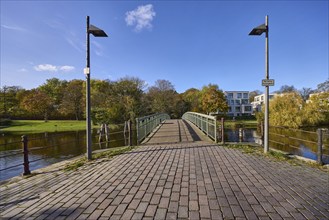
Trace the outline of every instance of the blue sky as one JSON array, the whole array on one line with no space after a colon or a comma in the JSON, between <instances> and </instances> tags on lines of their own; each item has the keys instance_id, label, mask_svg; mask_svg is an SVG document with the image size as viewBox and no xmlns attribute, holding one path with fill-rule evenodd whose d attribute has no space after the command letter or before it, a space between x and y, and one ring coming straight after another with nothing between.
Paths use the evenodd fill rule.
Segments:
<instances>
[{"instance_id":1,"label":"blue sky","mask_svg":"<svg viewBox=\"0 0 329 220\"><path fill-rule=\"evenodd\" d=\"M275 86L270 88L271 91L277 90L283 85L293 85L297 88L308 87L314 88L329 78L328 37L328 19L329 1L179 1L15 1L1 1L1 86L17 85L27 89L35 88L50 78L55 77L68 80L75 79L84 79L83 69L86 64L85 42L86 16L90 15L90 23L104 30L110 36L106 38L96 38L91 35L91 78L96 79L106 79L115 80L127 76L138 77L152 86L157 79L165 79L170 81L180 93L192 87L200 89L210 83L218 84L222 90L264 90L260 82L265 76L265 36L247 36L252 28L265 23L265 16L269 14L270 78L275 79Z\"/></svg>"}]
</instances>

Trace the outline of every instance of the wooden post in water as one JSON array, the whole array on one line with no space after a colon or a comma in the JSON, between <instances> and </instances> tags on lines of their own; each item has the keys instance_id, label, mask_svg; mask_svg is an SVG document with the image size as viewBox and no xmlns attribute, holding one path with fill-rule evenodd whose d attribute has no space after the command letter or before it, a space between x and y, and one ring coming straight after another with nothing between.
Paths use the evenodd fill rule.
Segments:
<instances>
[{"instance_id":1,"label":"wooden post in water","mask_svg":"<svg viewBox=\"0 0 329 220\"><path fill-rule=\"evenodd\" d=\"M105 134L106 142L108 143L110 140L110 130L108 126L108 124L104 124L105 130Z\"/></svg>"},{"instance_id":2,"label":"wooden post in water","mask_svg":"<svg viewBox=\"0 0 329 220\"><path fill-rule=\"evenodd\" d=\"M130 146L132 146L132 123L130 119L128 122L128 127L129 133L128 137L129 135L128 144Z\"/></svg>"},{"instance_id":3,"label":"wooden post in water","mask_svg":"<svg viewBox=\"0 0 329 220\"><path fill-rule=\"evenodd\" d=\"M319 128L318 130L317 128L318 144L317 159L317 161L319 165L323 165L322 156L322 146L323 144L322 139L323 133L321 132L323 132L321 128Z\"/></svg>"},{"instance_id":4,"label":"wooden post in water","mask_svg":"<svg viewBox=\"0 0 329 220\"><path fill-rule=\"evenodd\" d=\"M221 142L224 146L225 142L224 133L224 119L222 116L221 121L221 140L222 138Z\"/></svg>"},{"instance_id":5,"label":"wooden post in water","mask_svg":"<svg viewBox=\"0 0 329 220\"><path fill-rule=\"evenodd\" d=\"M31 173L29 167L28 150L28 141L27 136L23 135L21 140L22 142L23 153L24 161L23 166L24 164L24 170L23 175L30 175Z\"/></svg>"}]
</instances>

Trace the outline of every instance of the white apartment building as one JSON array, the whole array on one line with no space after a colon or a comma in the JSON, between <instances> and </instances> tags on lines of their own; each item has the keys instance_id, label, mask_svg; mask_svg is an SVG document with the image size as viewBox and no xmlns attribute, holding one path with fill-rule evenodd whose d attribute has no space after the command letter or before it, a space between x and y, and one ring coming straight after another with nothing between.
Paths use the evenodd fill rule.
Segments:
<instances>
[{"instance_id":1,"label":"white apartment building","mask_svg":"<svg viewBox=\"0 0 329 220\"><path fill-rule=\"evenodd\" d=\"M229 107L228 112L227 114L230 116L247 116L252 114L253 112L252 106L249 101L249 91L225 91L224 93Z\"/></svg>"},{"instance_id":2,"label":"white apartment building","mask_svg":"<svg viewBox=\"0 0 329 220\"><path fill-rule=\"evenodd\" d=\"M251 103L254 114L256 112L260 112L261 110L261 108L265 101L265 94L262 94L254 97L254 101ZM269 94L269 100L273 99L277 94Z\"/></svg>"}]
</instances>

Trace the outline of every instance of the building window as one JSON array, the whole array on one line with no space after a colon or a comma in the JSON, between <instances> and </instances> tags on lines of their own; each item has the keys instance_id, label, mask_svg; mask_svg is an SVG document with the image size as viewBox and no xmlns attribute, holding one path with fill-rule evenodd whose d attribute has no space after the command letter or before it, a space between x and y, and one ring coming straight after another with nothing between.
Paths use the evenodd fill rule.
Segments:
<instances>
[{"instance_id":1,"label":"building window","mask_svg":"<svg viewBox=\"0 0 329 220\"><path fill-rule=\"evenodd\" d=\"M237 93L237 97L238 99L242 98L242 93Z\"/></svg>"},{"instance_id":2,"label":"building window","mask_svg":"<svg viewBox=\"0 0 329 220\"><path fill-rule=\"evenodd\" d=\"M248 93L243 93L243 97L244 99L248 99Z\"/></svg>"},{"instance_id":3,"label":"building window","mask_svg":"<svg viewBox=\"0 0 329 220\"><path fill-rule=\"evenodd\" d=\"M235 107L235 112L240 112L241 108L238 106L239 107Z\"/></svg>"},{"instance_id":4,"label":"building window","mask_svg":"<svg viewBox=\"0 0 329 220\"><path fill-rule=\"evenodd\" d=\"M250 106L245 106L244 109L245 112L251 112L252 111L252 107Z\"/></svg>"},{"instance_id":5,"label":"building window","mask_svg":"<svg viewBox=\"0 0 329 220\"><path fill-rule=\"evenodd\" d=\"M242 99L242 104L248 104L248 101L250 100L246 99Z\"/></svg>"},{"instance_id":6,"label":"building window","mask_svg":"<svg viewBox=\"0 0 329 220\"><path fill-rule=\"evenodd\" d=\"M228 99L233 99L233 93L228 93L227 95Z\"/></svg>"},{"instance_id":7,"label":"building window","mask_svg":"<svg viewBox=\"0 0 329 220\"><path fill-rule=\"evenodd\" d=\"M234 105L234 100L230 100L230 105Z\"/></svg>"},{"instance_id":8,"label":"building window","mask_svg":"<svg viewBox=\"0 0 329 220\"><path fill-rule=\"evenodd\" d=\"M230 105L228 108L228 112L232 112L232 109Z\"/></svg>"}]
</instances>

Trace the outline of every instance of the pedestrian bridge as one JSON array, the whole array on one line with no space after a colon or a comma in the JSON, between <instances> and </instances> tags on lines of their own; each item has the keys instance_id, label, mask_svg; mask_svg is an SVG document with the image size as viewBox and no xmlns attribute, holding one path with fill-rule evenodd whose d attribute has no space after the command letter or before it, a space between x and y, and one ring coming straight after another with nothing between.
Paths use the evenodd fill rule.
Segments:
<instances>
[{"instance_id":1,"label":"pedestrian bridge","mask_svg":"<svg viewBox=\"0 0 329 220\"><path fill-rule=\"evenodd\" d=\"M190 112L186 112L181 119L170 119L169 115L160 113L136 119L137 139L137 143L148 144L165 144L172 143L191 142L205 140L217 142L218 137L217 130L217 126L216 117L206 115L198 113Z\"/></svg>"}]
</instances>

